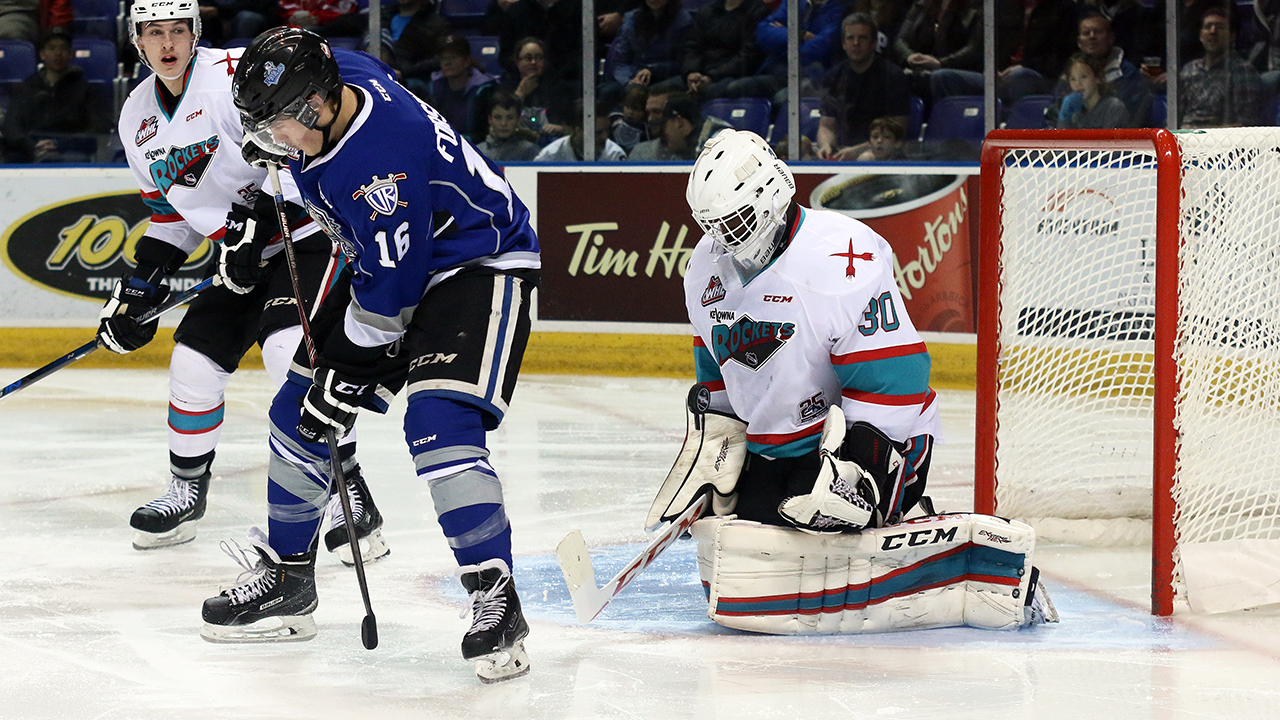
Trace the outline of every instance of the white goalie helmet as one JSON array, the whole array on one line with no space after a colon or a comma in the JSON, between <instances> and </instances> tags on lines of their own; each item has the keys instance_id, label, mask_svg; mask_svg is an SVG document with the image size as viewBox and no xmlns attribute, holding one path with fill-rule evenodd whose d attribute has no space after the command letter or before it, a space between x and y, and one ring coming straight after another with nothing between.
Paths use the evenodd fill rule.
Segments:
<instances>
[{"instance_id":1,"label":"white goalie helmet","mask_svg":"<svg viewBox=\"0 0 1280 720\"><path fill-rule=\"evenodd\" d=\"M198 0L133 0L129 12L129 34L131 43L138 46L139 32L142 25L148 22L185 19L191 21L192 39L192 52L194 52L202 30ZM150 68L150 64L146 59L145 53L139 48L139 58Z\"/></svg>"},{"instance_id":2,"label":"white goalie helmet","mask_svg":"<svg viewBox=\"0 0 1280 720\"><path fill-rule=\"evenodd\" d=\"M686 197L696 222L726 252L730 254L744 280L753 277L770 261L774 252L776 231L784 221L795 192L795 180L790 170L773 152L761 137L749 131L725 130L708 141L696 161L687 186Z\"/></svg>"}]
</instances>

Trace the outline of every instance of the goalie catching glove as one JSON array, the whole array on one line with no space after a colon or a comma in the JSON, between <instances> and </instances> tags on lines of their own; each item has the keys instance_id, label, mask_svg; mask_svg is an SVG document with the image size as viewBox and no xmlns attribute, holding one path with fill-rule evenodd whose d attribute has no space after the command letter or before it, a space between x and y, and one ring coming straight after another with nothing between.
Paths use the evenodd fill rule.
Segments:
<instances>
[{"instance_id":1,"label":"goalie catching glove","mask_svg":"<svg viewBox=\"0 0 1280 720\"><path fill-rule=\"evenodd\" d=\"M370 383L347 377L328 367L318 366L313 373L313 383L303 400L302 412L297 429L300 437L307 442L324 442L326 430L332 428L341 439L354 425L359 407L370 388Z\"/></svg>"},{"instance_id":2,"label":"goalie catching glove","mask_svg":"<svg viewBox=\"0 0 1280 720\"><path fill-rule=\"evenodd\" d=\"M687 398L688 415L686 437L679 455L653 502L645 523L646 529L651 530L661 523L675 519L705 491L712 491L712 512L716 515L726 515L732 512L736 504L735 488L746 457L746 424L737 418L710 409L711 401L710 391L704 384L694 384Z\"/></svg>"},{"instance_id":3,"label":"goalie catching glove","mask_svg":"<svg viewBox=\"0 0 1280 720\"><path fill-rule=\"evenodd\" d=\"M881 527L899 520L902 497L903 458L891 440L875 427L859 421L846 431L844 414L839 405L832 405L828 412L820 442L820 469L811 493L786 498L779 506L778 513L799 529L810 533L823 534L857 531L867 527Z\"/></svg>"},{"instance_id":4,"label":"goalie catching glove","mask_svg":"<svg viewBox=\"0 0 1280 720\"><path fill-rule=\"evenodd\" d=\"M234 203L225 220L224 235L218 247L217 273L220 284L238 294L248 294L253 286L267 280L270 274L262 255L266 242L257 240L259 216L252 208Z\"/></svg>"}]
</instances>

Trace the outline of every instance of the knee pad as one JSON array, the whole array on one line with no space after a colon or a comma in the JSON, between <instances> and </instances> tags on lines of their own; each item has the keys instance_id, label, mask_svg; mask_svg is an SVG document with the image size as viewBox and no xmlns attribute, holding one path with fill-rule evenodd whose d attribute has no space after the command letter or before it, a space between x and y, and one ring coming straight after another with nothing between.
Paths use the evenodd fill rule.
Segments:
<instances>
[{"instance_id":1,"label":"knee pad","mask_svg":"<svg viewBox=\"0 0 1280 720\"><path fill-rule=\"evenodd\" d=\"M231 375L205 355L184 344L177 344L172 352L169 376L170 402L183 410L206 410L222 405L225 388Z\"/></svg>"},{"instance_id":2,"label":"knee pad","mask_svg":"<svg viewBox=\"0 0 1280 720\"><path fill-rule=\"evenodd\" d=\"M475 457L487 457L482 411L475 407L439 397L429 396L409 401L404 420L405 437L411 453L416 459L421 455L445 448L476 448Z\"/></svg>"},{"instance_id":3,"label":"knee pad","mask_svg":"<svg viewBox=\"0 0 1280 720\"><path fill-rule=\"evenodd\" d=\"M277 330L261 341L262 355L265 369L278 389L285 381L292 359L303 336L301 325L296 325Z\"/></svg>"}]
</instances>

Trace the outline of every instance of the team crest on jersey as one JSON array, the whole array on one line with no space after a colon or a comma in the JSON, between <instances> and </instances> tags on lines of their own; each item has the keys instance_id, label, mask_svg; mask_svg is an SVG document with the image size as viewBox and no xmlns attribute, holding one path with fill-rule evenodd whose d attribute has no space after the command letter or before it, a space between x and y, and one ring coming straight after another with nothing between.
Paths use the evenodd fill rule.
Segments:
<instances>
[{"instance_id":1,"label":"team crest on jersey","mask_svg":"<svg viewBox=\"0 0 1280 720\"><path fill-rule=\"evenodd\" d=\"M304 199L303 203L308 213L332 241L338 245L349 259L355 261L358 257L355 245L342 234L340 226L327 212L309 200Z\"/></svg>"},{"instance_id":2,"label":"team crest on jersey","mask_svg":"<svg viewBox=\"0 0 1280 720\"><path fill-rule=\"evenodd\" d=\"M724 299L726 295L726 291L720 278L713 275L710 280L708 286L704 289L701 299L701 304L705 307Z\"/></svg>"},{"instance_id":3,"label":"team crest on jersey","mask_svg":"<svg viewBox=\"0 0 1280 720\"><path fill-rule=\"evenodd\" d=\"M374 220L378 214L390 216L400 207L406 207L407 203L398 199L398 181L406 179L407 175L403 173L389 174L385 179L374 175L370 184L361 186L352 196L353 200L363 197L374 211L370 216L370 221Z\"/></svg>"},{"instance_id":4,"label":"team crest on jersey","mask_svg":"<svg viewBox=\"0 0 1280 720\"><path fill-rule=\"evenodd\" d=\"M140 127L135 136L135 141L137 146L141 146L156 135L158 131L158 121L157 116L152 116L143 120Z\"/></svg>"},{"instance_id":5,"label":"team crest on jersey","mask_svg":"<svg viewBox=\"0 0 1280 720\"><path fill-rule=\"evenodd\" d=\"M264 64L264 83L269 86L274 86L278 84L285 69L284 65L269 61Z\"/></svg>"},{"instance_id":6,"label":"team crest on jersey","mask_svg":"<svg viewBox=\"0 0 1280 720\"><path fill-rule=\"evenodd\" d=\"M874 260L874 256L872 252L856 253L853 252L853 242L850 238L847 252L830 254L830 257L840 257L847 258L847 266L845 272L846 279L851 280L855 278L856 274L856 270L853 261L856 259L870 262Z\"/></svg>"},{"instance_id":7,"label":"team crest on jersey","mask_svg":"<svg viewBox=\"0 0 1280 720\"><path fill-rule=\"evenodd\" d=\"M711 328L712 353L721 367L731 360L735 361L753 371L757 370L771 358L795 333L795 324L790 322L757 321L744 313L739 320L731 325L716 324Z\"/></svg>"},{"instance_id":8,"label":"team crest on jersey","mask_svg":"<svg viewBox=\"0 0 1280 720\"><path fill-rule=\"evenodd\" d=\"M182 148L171 147L165 157L156 160L148 167L152 180L162 194L167 195L170 189L175 186L194 189L200 184L219 146L219 137L215 135Z\"/></svg>"}]
</instances>

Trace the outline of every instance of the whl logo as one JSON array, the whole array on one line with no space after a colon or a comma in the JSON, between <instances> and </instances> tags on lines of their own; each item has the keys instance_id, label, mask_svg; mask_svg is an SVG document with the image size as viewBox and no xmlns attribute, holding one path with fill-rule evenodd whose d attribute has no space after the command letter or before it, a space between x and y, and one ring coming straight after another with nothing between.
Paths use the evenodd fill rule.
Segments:
<instances>
[{"instance_id":1,"label":"whl logo","mask_svg":"<svg viewBox=\"0 0 1280 720\"><path fill-rule=\"evenodd\" d=\"M724 299L726 295L726 291L721 280L718 276L712 276L707 287L703 292L701 298L701 304L705 307Z\"/></svg>"},{"instance_id":2,"label":"whl logo","mask_svg":"<svg viewBox=\"0 0 1280 720\"><path fill-rule=\"evenodd\" d=\"M162 195L167 195L170 189L175 186L194 189L198 186L219 146L219 139L217 135L213 135L206 139L182 148L172 147L166 157L155 161L149 167L151 178Z\"/></svg>"},{"instance_id":3,"label":"whl logo","mask_svg":"<svg viewBox=\"0 0 1280 720\"><path fill-rule=\"evenodd\" d=\"M717 324L711 329L712 353L721 367L731 360L735 361L753 371L757 370L775 354L795 333L795 323L786 322L756 321L744 314L734 325Z\"/></svg>"}]
</instances>

